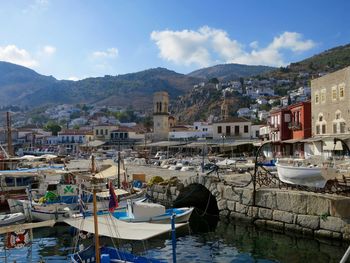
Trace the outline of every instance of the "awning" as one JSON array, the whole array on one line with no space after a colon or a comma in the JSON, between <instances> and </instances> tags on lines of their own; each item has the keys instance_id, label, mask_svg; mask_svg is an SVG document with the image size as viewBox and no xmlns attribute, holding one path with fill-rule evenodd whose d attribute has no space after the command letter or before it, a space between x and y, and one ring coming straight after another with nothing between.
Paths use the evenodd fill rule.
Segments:
<instances>
[{"instance_id":1,"label":"awning","mask_svg":"<svg viewBox=\"0 0 350 263\"><path fill-rule=\"evenodd\" d=\"M95 141L91 141L81 145L83 147L98 147L104 145L106 142L98 140L93 140Z\"/></svg>"},{"instance_id":2,"label":"awning","mask_svg":"<svg viewBox=\"0 0 350 263\"><path fill-rule=\"evenodd\" d=\"M121 221L108 214L98 216L98 225L99 235L113 238L129 240L144 240L149 239L158 235L171 231L171 225L169 224L138 223L129 223ZM94 233L94 218L92 216L84 218L71 218L64 220L64 222L77 229L92 233ZM176 228L189 224L187 223L182 223L178 224L174 224Z\"/></svg>"},{"instance_id":3,"label":"awning","mask_svg":"<svg viewBox=\"0 0 350 263\"><path fill-rule=\"evenodd\" d=\"M285 140L281 142L283 143L292 144L300 142L303 142L299 139L288 139L290 140Z\"/></svg>"},{"instance_id":4,"label":"awning","mask_svg":"<svg viewBox=\"0 0 350 263\"><path fill-rule=\"evenodd\" d=\"M337 141L335 145L334 142L334 140L324 140L323 150L333 151L334 150L343 150L342 143L341 141Z\"/></svg>"},{"instance_id":5,"label":"awning","mask_svg":"<svg viewBox=\"0 0 350 263\"><path fill-rule=\"evenodd\" d=\"M314 142L321 141L325 138L319 137L311 137L313 138L309 138L301 140L301 142L308 142L306 143L310 142Z\"/></svg>"},{"instance_id":6,"label":"awning","mask_svg":"<svg viewBox=\"0 0 350 263\"><path fill-rule=\"evenodd\" d=\"M160 142L156 142L145 145L148 147L162 147L175 146L188 144L186 143L188 142L173 141L158 141Z\"/></svg>"}]
</instances>

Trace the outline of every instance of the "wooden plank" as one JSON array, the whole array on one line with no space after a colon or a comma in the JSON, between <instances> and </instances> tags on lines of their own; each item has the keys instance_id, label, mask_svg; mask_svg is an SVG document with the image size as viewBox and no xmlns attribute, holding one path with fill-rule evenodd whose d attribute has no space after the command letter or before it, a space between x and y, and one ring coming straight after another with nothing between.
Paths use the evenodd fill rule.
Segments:
<instances>
[{"instance_id":1,"label":"wooden plank","mask_svg":"<svg viewBox=\"0 0 350 263\"><path fill-rule=\"evenodd\" d=\"M54 220L48 220L46 221L34 223L16 224L8 226L0 227L0 234L6 234L4 233L14 232L22 230L35 228L44 227L51 227L57 222Z\"/></svg>"}]
</instances>

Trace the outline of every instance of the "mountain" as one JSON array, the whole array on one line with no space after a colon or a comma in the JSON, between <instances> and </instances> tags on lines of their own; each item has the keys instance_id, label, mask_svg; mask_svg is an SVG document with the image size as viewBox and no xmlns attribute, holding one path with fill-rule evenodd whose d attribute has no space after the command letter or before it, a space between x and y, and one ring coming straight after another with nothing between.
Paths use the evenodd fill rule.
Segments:
<instances>
[{"instance_id":1,"label":"mountain","mask_svg":"<svg viewBox=\"0 0 350 263\"><path fill-rule=\"evenodd\" d=\"M2 95L0 98L0 105L7 105L13 104L17 105L40 106L45 104L68 103L94 103L104 105L119 105L121 108L131 106L137 109L142 109L151 107L150 102L155 91L165 90L169 92L170 96L175 97L184 93L200 80L198 79L171 71L164 68L157 68L129 74L114 76L107 76L95 78L89 78L78 81L58 80L52 77L43 76L28 68L7 62L0 62L0 91Z\"/></svg>"},{"instance_id":2,"label":"mountain","mask_svg":"<svg viewBox=\"0 0 350 263\"><path fill-rule=\"evenodd\" d=\"M291 90L304 86L310 85L310 80L321 75L335 71L350 65L350 44L330 49L299 62L293 63L287 66L261 73L257 76L249 76L257 81L262 80L271 80L269 87L273 89L277 95L285 96ZM225 96L226 100L230 100L230 115L236 115L239 108L247 107L256 102L236 92L228 92L224 91L225 85L218 89L216 86L210 83L207 83L200 88L194 88L182 96L171 105L175 116L185 123L191 122L195 120L206 120L211 115L216 116L220 116L220 106L223 101ZM193 76L211 78L215 77L224 79L220 73L214 74L215 70L222 68L222 64L213 67L193 72L188 75ZM287 80L286 86L280 86L277 80Z\"/></svg>"},{"instance_id":3,"label":"mountain","mask_svg":"<svg viewBox=\"0 0 350 263\"><path fill-rule=\"evenodd\" d=\"M293 63L286 67L282 67L279 69L266 73L265 75L270 77L281 78L292 78L296 76L301 72L305 72L309 73L313 77L317 77L319 73L330 73L348 66L350 66L350 44L346 44L348 45L339 46L325 51L315 55L299 62Z\"/></svg>"},{"instance_id":4,"label":"mountain","mask_svg":"<svg viewBox=\"0 0 350 263\"><path fill-rule=\"evenodd\" d=\"M255 67L240 65L221 65L203 70L203 73L198 72L187 75L182 74L163 68L155 68L128 74L113 76L108 75L103 77L92 78L88 78L78 81L58 80L50 76L43 76L28 68L21 66L5 62L0 62L0 91L2 95L0 98L0 104L5 105L16 104L14 105L40 106L46 104L68 103L72 104L81 103L93 103L99 105L116 105L122 108L131 107L139 110L150 109L153 93L157 91L167 91L172 99L184 94L192 89L193 85L203 81L202 77L199 78L195 76L203 76L204 72L216 72L215 76L233 76L240 77L257 72L261 73L265 67Z\"/></svg>"},{"instance_id":5,"label":"mountain","mask_svg":"<svg viewBox=\"0 0 350 263\"><path fill-rule=\"evenodd\" d=\"M258 75L275 69L277 68L265 66L257 66L237 64L222 64L218 65L197 70L190 73L187 75L192 77L201 78L207 80L214 78L216 78L221 81L237 80L241 77L246 77Z\"/></svg>"}]
</instances>

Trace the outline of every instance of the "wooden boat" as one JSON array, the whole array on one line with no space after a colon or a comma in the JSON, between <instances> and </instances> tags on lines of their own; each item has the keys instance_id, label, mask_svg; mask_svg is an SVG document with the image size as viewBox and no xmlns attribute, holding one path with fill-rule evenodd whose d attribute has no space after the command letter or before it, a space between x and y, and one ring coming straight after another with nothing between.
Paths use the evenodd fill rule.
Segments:
<instances>
[{"instance_id":1,"label":"wooden boat","mask_svg":"<svg viewBox=\"0 0 350 263\"><path fill-rule=\"evenodd\" d=\"M119 211L113 213L113 216L120 220L127 222L140 222L163 223L170 223L172 215L175 214L176 216L175 222L178 223L188 222L192 213L195 208L187 208L189 207L181 208L174 208L166 209L163 205L151 203L145 203L141 202L135 203L129 202L126 211L122 211L118 210Z\"/></svg>"},{"instance_id":2,"label":"wooden boat","mask_svg":"<svg viewBox=\"0 0 350 263\"><path fill-rule=\"evenodd\" d=\"M336 178L336 169L329 167L323 167L311 165L300 166L296 166L293 164L281 164L278 162L276 162L277 172L279 178L282 182L295 185L301 185L311 187L324 188L328 180Z\"/></svg>"},{"instance_id":3,"label":"wooden boat","mask_svg":"<svg viewBox=\"0 0 350 263\"><path fill-rule=\"evenodd\" d=\"M14 213L10 214L0 215L0 227L5 226L11 225L14 224L20 224L25 222L26 220L26 218L24 214L22 213Z\"/></svg>"}]
</instances>

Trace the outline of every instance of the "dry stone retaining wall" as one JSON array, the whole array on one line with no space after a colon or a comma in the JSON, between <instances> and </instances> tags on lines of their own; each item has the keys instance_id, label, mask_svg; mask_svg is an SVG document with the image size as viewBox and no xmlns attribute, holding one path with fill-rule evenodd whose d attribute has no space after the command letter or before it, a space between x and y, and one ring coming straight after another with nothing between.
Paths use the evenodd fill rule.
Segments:
<instances>
[{"instance_id":1,"label":"dry stone retaining wall","mask_svg":"<svg viewBox=\"0 0 350 263\"><path fill-rule=\"evenodd\" d=\"M182 189L187 186L194 183L202 184L215 196L220 213L220 216L232 219L238 219L251 221L258 226L262 226L270 229L288 232L290 231L320 237L332 238L350 240L350 198L334 195L276 189L267 189L263 188L257 189L255 198L255 206L253 206L253 190L249 188L239 188L224 184L214 177L208 176L193 176L183 181L183 183L176 186L167 186L155 185L148 188L148 194L161 203L168 205L174 201Z\"/></svg>"}]
</instances>

